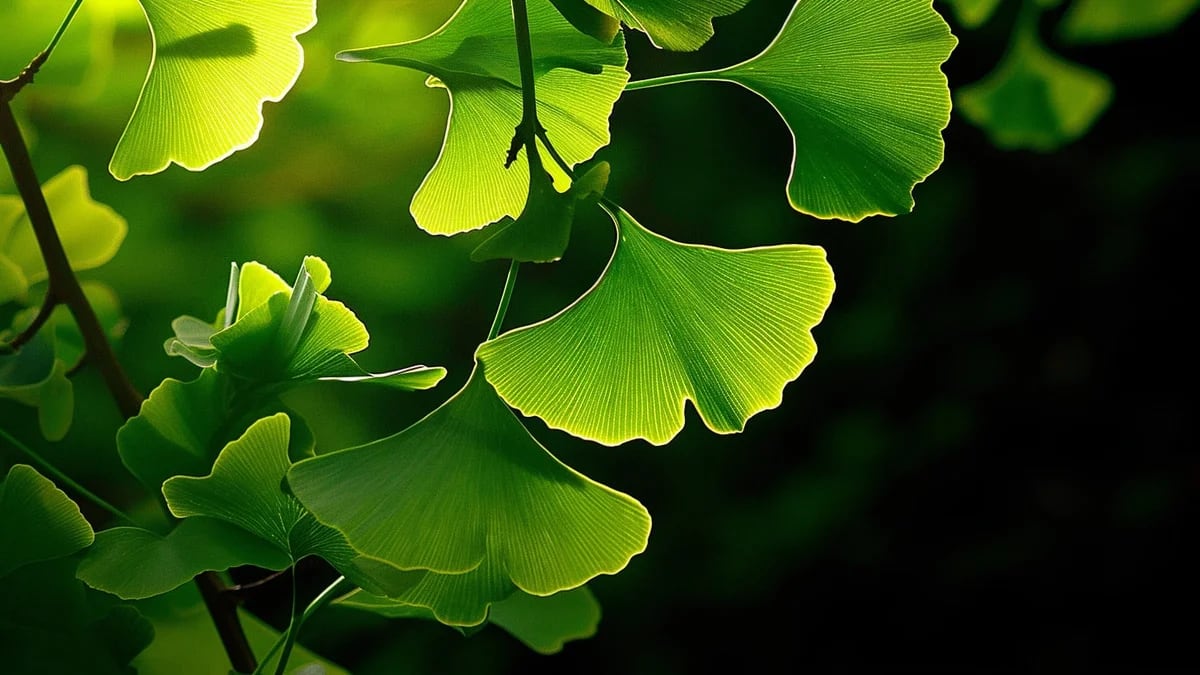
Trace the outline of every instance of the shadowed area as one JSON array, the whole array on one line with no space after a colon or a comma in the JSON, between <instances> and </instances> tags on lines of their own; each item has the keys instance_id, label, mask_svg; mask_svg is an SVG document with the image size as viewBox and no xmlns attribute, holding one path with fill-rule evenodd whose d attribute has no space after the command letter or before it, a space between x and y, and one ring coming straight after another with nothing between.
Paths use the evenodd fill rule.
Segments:
<instances>
[{"instance_id":1,"label":"shadowed area","mask_svg":"<svg viewBox=\"0 0 1200 675\"><path fill-rule=\"evenodd\" d=\"M163 45L157 51L159 58L172 57L201 59L250 56L256 52L256 43L252 30L246 24L234 23L224 27L203 32Z\"/></svg>"}]
</instances>

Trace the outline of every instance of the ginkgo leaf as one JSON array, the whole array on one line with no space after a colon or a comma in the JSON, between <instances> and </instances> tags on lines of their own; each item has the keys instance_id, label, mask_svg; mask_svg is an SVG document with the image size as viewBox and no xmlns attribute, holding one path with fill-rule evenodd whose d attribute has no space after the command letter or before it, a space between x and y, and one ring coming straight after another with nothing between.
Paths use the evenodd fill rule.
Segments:
<instances>
[{"instance_id":1,"label":"ginkgo leaf","mask_svg":"<svg viewBox=\"0 0 1200 675\"><path fill-rule=\"evenodd\" d=\"M491 384L505 401L525 414L542 418L552 427L611 446L640 437L658 445L670 441L684 426L684 403L690 399L709 429L722 433L740 432L753 414L779 406L784 388L813 360L817 349L810 330L821 321L835 289L832 272L822 248L792 244L735 251L677 243L653 233L619 210L612 214L619 234L616 248L602 277L584 296L552 318L505 334L480 346L476 353Z\"/></svg>"},{"instance_id":2,"label":"ginkgo leaf","mask_svg":"<svg viewBox=\"0 0 1200 675\"><path fill-rule=\"evenodd\" d=\"M90 193L86 169L81 166L71 166L43 184L43 192L72 270L79 271L92 269L106 263L116 254L127 232L127 222L109 207L93 200ZM47 271L31 224L23 208L14 208L13 198L0 197L0 303L23 297L29 286L47 278Z\"/></svg>"},{"instance_id":3,"label":"ginkgo leaf","mask_svg":"<svg viewBox=\"0 0 1200 675\"><path fill-rule=\"evenodd\" d=\"M217 458L209 475L200 477L177 476L165 481L162 491L172 513L179 518L202 517L214 518L237 526L271 544L293 563L309 555L320 555L357 585L376 592L399 593L420 579L421 574L405 573L370 560L358 560L359 556L338 531L317 522L295 498L283 491L282 485L289 467L290 423L288 414L279 413L256 421L241 437L226 446Z\"/></svg>"},{"instance_id":4,"label":"ginkgo leaf","mask_svg":"<svg viewBox=\"0 0 1200 675\"><path fill-rule=\"evenodd\" d=\"M0 578L29 563L62 557L73 553L91 544L94 537L92 529L74 502L52 482L28 465L18 464L10 468L4 480L0 482Z\"/></svg>"},{"instance_id":5,"label":"ginkgo leaf","mask_svg":"<svg viewBox=\"0 0 1200 675\"><path fill-rule=\"evenodd\" d=\"M1076 44L1098 43L1151 36L1175 29L1200 6L1200 0L1081 0L1075 0L1068 8L1060 26L1060 35L1068 42Z\"/></svg>"},{"instance_id":6,"label":"ginkgo leaf","mask_svg":"<svg viewBox=\"0 0 1200 675\"><path fill-rule=\"evenodd\" d=\"M678 51L693 51L698 49L714 35L713 18L732 14L743 8L749 0L586 0L589 4L620 20L630 27L646 33L654 45L660 48Z\"/></svg>"},{"instance_id":7,"label":"ginkgo leaf","mask_svg":"<svg viewBox=\"0 0 1200 675\"><path fill-rule=\"evenodd\" d=\"M312 28L316 21L315 0L262 0L252 3L236 0L205 0L201 6L186 0L140 0L153 38L155 52L139 99L110 163L110 173L121 181L136 175L156 173L175 163L191 170L201 170L256 142L263 123L262 106L266 101L279 102L297 80L303 64L303 50L296 37Z\"/></svg>"},{"instance_id":8,"label":"ginkgo leaf","mask_svg":"<svg viewBox=\"0 0 1200 675\"><path fill-rule=\"evenodd\" d=\"M288 556L264 540L240 528L216 519L196 517L183 520L165 537L137 527L121 527L97 532L95 543L88 549L77 570L77 577L92 588L110 593L124 599L143 599L168 592L206 571L223 571L238 565L251 565L274 570L284 569L292 563Z\"/></svg>"},{"instance_id":9,"label":"ginkgo leaf","mask_svg":"<svg viewBox=\"0 0 1200 675\"><path fill-rule=\"evenodd\" d=\"M265 384L322 380L378 383L407 391L434 387L445 375L444 368L419 365L378 374L368 373L348 355L366 349L369 339L366 329L349 308L320 294L332 282L328 267L319 257L307 256L302 264L294 290L268 269L256 263L248 263L240 269L237 319L225 329L209 332L202 320L186 317L177 320L175 339L167 341L168 352L183 355L199 365L211 362L218 371L241 379Z\"/></svg>"},{"instance_id":10,"label":"ginkgo leaf","mask_svg":"<svg viewBox=\"0 0 1200 675\"><path fill-rule=\"evenodd\" d=\"M479 609L508 595L507 583L531 594L546 595L578 586L598 575L616 573L646 547L650 526L649 513L632 498L590 480L561 463L534 440L486 382L480 367L457 394L427 417L398 434L367 445L318 456L295 464L287 476L290 489L320 521L343 532L354 549L402 569L427 569L449 576L480 570L461 592Z\"/></svg>"},{"instance_id":11,"label":"ginkgo leaf","mask_svg":"<svg viewBox=\"0 0 1200 675\"><path fill-rule=\"evenodd\" d=\"M954 12L957 21L967 28L976 28L986 23L991 17L1003 0L942 0L950 5Z\"/></svg>"},{"instance_id":12,"label":"ginkgo leaf","mask_svg":"<svg viewBox=\"0 0 1200 675\"><path fill-rule=\"evenodd\" d=\"M507 217L489 229L490 236L472 251L471 260L478 261L505 258L525 262L551 262L560 259L568 244L577 204L582 201L592 200L602 195L606 187L611 168L607 162L599 162L573 182L566 193L560 193L555 190L548 175L543 173L540 177L531 179L528 198L521 215L515 220Z\"/></svg>"},{"instance_id":13,"label":"ginkgo leaf","mask_svg":"<svg viewBox=\"0 0 1200 675\"><path fill-rule=\"evenodd\" d=\"M491 604L486 616L487 623L497 625L534 650L543 654L553 654L559 652L567 641L591 637L595 634L600 618L600 607L591 591L585 586L546 596L537 596L517 591L506 598ZM369 612L390 618L439 619L429 608L367 593L359 589L334 601L340 606ZM464 626L449 624L461 630L478 624Z\"/></svg>"},{"instance_id":14,"label":"ginkgo leaf","mask_svg":"<svg viewBox=\"0 0 1200 675\"><path fill-rule=\"evenodd\" d=\"M1036 32L1036 24L1031 21L1018 26L1011 48L994 71L982 80L959 89L956 93L956 106L970 122L983 128L997 147L1009 149L1027 148L1042 151L1051 151L1082 136L1108 107L1114 94L1112 84L1104 75L1056 56L1042 46Z\"/></svg>"},{"instance_id":15,"label":"ginkgo leaf","mask_svg":"<svg viewBox=\"0 0 1200 675\"><path fill-rule=\"evenodd\" d=\"M433 234L450 235L482 227L506 217L516 218L523 210L529 191L529 169L523 154L506 170L504 159L516 126L522 119L522 98L511 8L505 2L464 2L446 24L425 38L410 42L342 52L337 57L345 61L370 61L407 67L430 73L429 86L446 88L452 101L445 139L437 161L414 196L411 211L419 227ZM528 8L539 119L559 155L571 166L588 159L609 141L608 118L628 79L623 38L619 36L609 46L577 31L547 0L530 0ZM543 147L543 162L555 178L555 188L565 191L569 182Z\"/></svg>"},{"instance_id":16,"label":"ginkgo leaf","mask_svg":"<svg viewBox=\"0 0 1200 675\"><path fill-rule=\"evenodd\" d=\"M932 7L932 0L803 0L796 3L780 33L762 53L740 64L714 71L688 73L632 83L630 89L699 80L732 81L760 95L781 115L793 137L793 159L786 192L793 209L819 217L858 221L871 215L893 215L910 212L914 204L912 189L940 166L945 148L941 133L950 120L951 100L946 78L940 69L957 43L944 20Z\"/></svg>"}]
</instances>

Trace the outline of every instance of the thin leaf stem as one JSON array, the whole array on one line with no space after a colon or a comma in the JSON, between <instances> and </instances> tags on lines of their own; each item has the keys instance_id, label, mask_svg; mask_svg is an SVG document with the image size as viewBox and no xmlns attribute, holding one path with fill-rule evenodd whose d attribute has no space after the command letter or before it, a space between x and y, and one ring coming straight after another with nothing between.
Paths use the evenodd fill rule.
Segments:
<instances>
[{"instance_id":1,"label":"thin leaf stem","mask_svg":"<svg viewBox=\"0 0 1200 675\"><path fill-rule=\"evenodd\" d=\"M353 584L343 576L339 577L327 587L310 603L299 617L295 627L297 631L313 614L331 602L341 591L353 588ZM263 664L269 662L276 652L285 644L286 634L278 639L263 659ZM255 673L261 672L262 665Z\"/></svg>"},{"instance_id":2,"label":"thin leaf stem","mask_svg":"<svg viewBox=\"0 0 1200 675\"><path fill-rule=\"evenodd\" d=\"M296 641L296 636L303 619L297 609L297 596L296 569L294 565L291 569L291 617L279 661L275 671L275 675L284 675L285 669Z\"/></svg>"},{"instance_id":3,"label":"thin leaf stem","mask_svg":"<svg viewBox=\"0 0 1200 675\"><path fill-rule=\"evenodd\" d=\"M24 329L12 340L5 344L0 344L0 354L17 352L35 336L40 329L50 317L60 302L52 288L48 288L42 304L30 324Z\"/></svg>"},{"instance_id":4,"label":"thin leaf stem","mask_svg":"<svg viewBox=\"0 0 1200 675\"><path fill-rule=\"evenodd\" d=\"M536 135L557 165L574 181L575 175L574 170L557 151L551 142L544 128L539 128Z\"/></svg>"},{"instance_id":5,"label":"thin leaf stem","mask_svg":"<svg viewBox=\"0 0 1200 675\"><path fill-rule=\"evenodd\" d=\"M0 428L0 436L12 446L35 462L42 469L53 476L60 482L95 505L121 520L135 526L139 524L122 511L83 486L43 457L37 452L14 437L4 430Z\"/></svg>"},{"instance_id":6,"label":"thin leaf stem","mask_svg":"<svg viewBox=\"0 0 1200 675\"><path fill-rule=\"evenodd\" d=\"M498 336L507 312L515 286L520 263L516 260L512 260L507 275L504 287L494 320L488 334L487 340L491 340Z\"/></svg>"},{"instance_id":7,"label":"thin leaf stem","mask_svg":"<svg viewBox=\"0 0 1200 675\"><path fill-rule=\"evenodd\" d=\"M71 268L48 207L23 137L17 124L9 101L0 97L0 143L32 226L48 273L50 292L69 308L82 334L87 354L98 369L122 415L127 419L138 415L143 398L133 387L117 359L96 315Z\"/></svg>"},{"instance_id":8,"label":"thin leaf stem","mask_svg":"<svg viewBox=\"0 0 1200 675\"><path fill-rule=\"evenodd\" d=\"M650 78L628 82L625 87L625 91L632 91L652 88L687 82L703 80L712 80L714 75L720 71L694 71Z\"/></svg>"},{"instance_id":9,"label":"thin leaf stem","mask_svg":"<svg viewBox=\"0 0 1200 675\"><path fill-rule=\"evenodd\" d=\"M72 21L82 4L83 0L76 0L68 12L50 43L43 52L47 59L55 48Z\"/></svg>"}]
</instances>

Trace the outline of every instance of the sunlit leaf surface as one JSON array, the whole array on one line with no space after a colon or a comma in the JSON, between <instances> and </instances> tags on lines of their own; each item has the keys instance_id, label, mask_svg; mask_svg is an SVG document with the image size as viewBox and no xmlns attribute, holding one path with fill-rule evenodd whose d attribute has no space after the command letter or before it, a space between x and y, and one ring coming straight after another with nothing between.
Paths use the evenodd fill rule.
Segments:
<instances>
[{"instance_id":1,"label":"sunlit leaf surface","mask_svg":"<svg viewBox=\"0 0 1200 675\"><path fill-rule=\"evenodd\" d=\"M505 169L505 154L523 113L513 17L509 3L469 0L436 32L412 42L341 52L339 58L346 61L369 61L409 67L430 74L429 86L446 88L451 98L451 112L440 156L413 198L411 210L418 225L432 234L450 235L483 227L506 216L516 218L523 210L529 191L529 169L523 153L511 167ZM579 32L546 0L531 0L528 4L539 118L559 154L572 166L586 160L609 141L608 117L628 78L623 40L620 36L609 46ZM543 151L543 162L554 175L558 191L567 189L568 179L555 166L551 157Z\"/></svg>"},{"instance_id":2,"label":"sunlit leaf surface","mask_svg":"<svg viewBox=\"0 0 1200 675\"><path fill-rule=\"evenodd\" d=\"M72 165L41 186L72 270L81 271L95 268L109 261L119 249L128 229L125 219L110 208L93 200L90 193L86 168ZM0 197L0 303L23 298L30 285L47 279L47 271L33 229L19 198L5 195Z\"/></svg>"},{"instance_id":3,"label":"sunlit leaf surface","mask_svg":"<svg viewBox=\"0 0 1200 675\"><path fill-rule=\"evenodd\" d=\"M957 43L942 17L932 8L932 0L804 0L796 4L778 36L762 53L741 64L693 78L728 80L742 85L766 99L782 116L794 137L794 157L786 194L795 209L815 216L856 221L871 215L892 215L909 212L913 206L912 189L941 165L944 148L941 132L949 122L951 102L946 78L940 69Z\"/></svg>"},{"instance_id":4,"label":"sunlit leaf surface","mask_svg":"<svg viewBox=\"0 0 1200 675\"><path fill-rule=\"evenodd\" d=\"M714 35L712 18L733 14L745 6L749 0L587 0L589 4L618 19L630 27L646 33L655 46L676 51L692 51L698 49Z\"/></svg>"},{"instance_id":5,"label":"sunlit leaf surface","mask_svg":"<svg viewBox=\"0 0 1200 675\"><path fill-rule=\"evenodd\" d=\"M487 604L507 597L514 587L542 596L575 587L600 574L614 574L646 546L650 525L649 515L637 501L588 479L561 463L535 441L476 370L464 388L430 415L399 434L362 446L298 462L287 476L292 491L322 522L342 531L356 550L403 569L426 569L441 573L439 583L457 587L457 591L438 590L438 594L449 597L457 624L482 622Z\"/></svg>"},{"instance_id":6,"label":"sunlit leaf surface","mask_svg":"<svg viewBox=\"0 0 1200 675\"><path fill-rule=\"evenodd\" d=\"M776 246L736 251L677 243L646 230L622 210L614 214L619 240L607 269L596 285L573 305L545 321L509 332L480 346L477 353L489 381L510 405L572 434L613 446L640 437L658 445L670 441L684 426L684 404L690 399L710 429L723 433L739 432L752 415L780 404L784 386L797 377L817 353L811 329L820 322L833 294L833 275L822 248L807 246Z\"/></svg>"},{"instance_id":7,"label":"sunlit leaf surface","mask_svg":"<svg viewBox=\"0 0 1200 675\"><path fill-rule=\"evenodd\" d=\"M140 0L154 39L154 55L141 95L111 160L110 171L118 179L159 172L173 162L191 170L201 170L256 141L263 123L262 107L265 101L280 101L296 81L303 64L303 49L296 38L316 23L315 0L260 0L252 3L239 0Z\"/></svg>"}]
</instances>

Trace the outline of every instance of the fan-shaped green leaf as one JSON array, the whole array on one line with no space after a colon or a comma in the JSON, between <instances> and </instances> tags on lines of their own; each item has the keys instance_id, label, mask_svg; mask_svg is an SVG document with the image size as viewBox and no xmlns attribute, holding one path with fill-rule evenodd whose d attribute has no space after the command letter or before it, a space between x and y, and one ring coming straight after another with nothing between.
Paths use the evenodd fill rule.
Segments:
<instances>
[{"instance_id":1,"label":"fan-shaped green leaf","mask_svg":"<svg viewBox=\"0 0 1200 675\"><path fill-rule=\"evenodd\" d=\"M1200 6L1200 0L1076 0L1069 7L1060 28L1060 33L1066 41L1077 44L1106 42L1150 36L1175 29Z\"/></svg>"},{"instance_id":2,"label":"fan-shaped green leaf","mask_svg":"<svg viewBox=\"0 0 1200 675\"><path fill-rule=\"evenodd\" d=\"M660 48L678 51L693 51L699 48L714 35L713 18L732 14L743 8L749 0L586 0L592 5L609 15L619 19L630 27L646 33L654 45Z\"/></svg>"},{"instance_id":3,"label":"fan-shaped green leaf","mask_svg":"<svg viewBox=\"0 0 1200 675\"><path fill-rule=\"evenodd\" d=\"M976 28L986 23L992 16L1003 0L943 0L951 6L958 22L968 28Z\"/></svg>"},{"instance_id":4,"label":"fan-shaped green leaf","mask_svg":"<svg viewBox=\"0 0 1200 675\"><path fill-rule=\"evenodd\" d=\"M92 528L83 517L77 505L50 481L28 465L18 464L12 467L0 485L0 578L29 563L66 556L91 544L94 538Z\"/></svg>"},{"instance_id":5,"label":"fan-shaped green leaf","mask_svg":"<svg viewBox=\"0 0 1200 675\"><path fill-rule=\"evenodd\" d=\"M339 58L346 61L371 61L413 68L430 74L429 86L446 88L451 96L451 112L440 156L415 195L410 209L419 226L432 234L449 235L476 229L507 216L514 218L521 214L530 190L527 159L521 156L507 170L502 159L518 122L522 119L522 104L515 35L510 7L506 3L468 0L445 25L428 36L412 42L341 52ZM628 79L624 43L620 36L609 46L577 31L547 0L531 0L528 4L539 118L558 153L571 165L584 161L609 142L608 118ZM556 189L565 190L569 182L543 149L544 164L554 173Z\"/></svg>"},{"instance_id":6,"label":"fan-shaped green leaf","mask_svg":"<svg viewBox=\"0 0 1200 675\"><path fill-rule=\"evenodd\" d=\"M110 163L110 173L120 180L161 171L173 162L191 170L201 170L254 143L263 125L262 104L281 100L295 82L303 65L303 51L296 37L316 24L315 0L261 0L250 4L241 0L205 0L202 7L185 0L140 0L154 40L154 55L141 95Z\"/></svg>"},{"instance_id":7,"label":"fan-shaped green leaf","mask_svg":"<svg viewBox=\"0 0 1200 675\"><path fill-rule=\"evenodd\" d=\"M562 464L536 442L486 383L480 367L456 395L424 419L397 435L360 447L319 456L295 464L287 479L294 494L323 522L343 532L354 549L403 569L425 569L457 575L479 569L481 579L463 592L475 593L480 585L491 588L497 579L533 594L545 595L581 585L596 575L616 573L645 548L650 526L649 514L634 499L593 482ZM508 596L507 592L486 599L493 602Z\"/></svg>"},{"instance_id":8,"label":"fan-shaped green leaf","mask_svg":"<svg viewBox=\"0 0 1200 675\"><path fill-rule=\"evenodd\" d=\"M739 432L752 415L780 404L784 385L795 379L816 355L811 329L821 321L834 289L833 276L822 249L809 246L777 246L735 251L677 243L648 231L623 211L615 212L619 240L607 269L593 288L568 308L541 323L518 329L480 346L477 353L489 380L504 400L525 414L540 417L552 427L612 446L638 437L664 445L684 427L684 403L690 399L709 428L721 433Z\"/></svg>"},{"instance_id":9,"label":"fan-shaped green leaf","mask_svg":"<svg viewBox=\"0 0 1200 675\"><path fill-rule=\"evenodd\" d=\"M505 258L526 262L550 262L560 259L568 244L577 202L598 198L605 190L611 169L607 162L599 162L573 182L566 194L555 191L549 176L545 174L531 179L528 198L520 216L514 220L507 217L489 229L490 236L471 252L471 259L477 261Z\"/></svg>"},{"instance_id":10,"label":"fan-shaped green leaf","mask_svg":"<svg viewBox=\"0 0 1200 675\"><path fill-rule=\"evenodd\" d=\"M1056 56L1042 46L1036 32L1036 24L1028 22L1018 27L1012 47L994 71L982 80L957 90L956 104L965 118L984 129L997 146L1008 149L1026 148L1044 151L1051 151L1082 136L1099 117L1111 102L1114 88L1104 75Z\"/></svg>"},{"instance_id":11,"label":"fan-shaped green leaf","mask_svg":"<svg viewBox=\"0 0 1200 675\"><path fill-rule=\"evenodd\" d=\"M282 490L283 481L289 467L290 421L288 415L280 413L255 421L242 436L225 447L214 463L211 474L203 477L176 476L166 481L162 490L171 512L178 517L211 517L236 525L268 542L294 562L309 555L321 555L356 584L376 592L399 593L419 579L420 574L406 574L370 560L360 560L339 532L316 521L295 498Z\"/></svg>"},{"instance_id":12,"label":"fan-shaped green leaf","mask_svg":"<svg viewBox=\"0 0 1200 675\"><path fill-rule=\"evenodd\" d=\"M137 527L119 527L97 533L95 543L88 549L77 570L77 577L93 588L110 593L124 599L142 599L166 593L189 581L203 571L223 571L238 565L252 565L274 570L284 569L292 563L288 556L264 540L240 528L216 519L199 517L182 520L166 537Z\"/></svg>"},{"instance_id":13,"label":"fan-shaped green leaf","mask_svg":"<svg viewBox=\"0 0 1200 675\"><path fill-rule=\"evenodd\" d=\"M763 52L740 65L693 77L733 81L763 96L780 114L793 134L794 154L787 192L793 208L815 216L856 221L872 215L896 215L913 209L912 189L941 165L944 148L941 132L948 124L951 104L946 78L939 69L957 43L944 20L932 7L932 0L804 0L797 2L780 33Z\"/></svg>"},{"instance_id":14,"label":"fan-shaped green leaf","mask_svg":"<svg viewBox=\"0 0 1200 675\"><path fill-rule=\"evenodd\" d=\"M122 243L127 230L126 221L109 207L92 200L88 186L86 168L72 165L43 184L43 192L72 269L82 271L103 265L114 256ZM30 285L46 279L47 273L33 229L23 208L19 208L19 200L3 196L0 200L0 303L23 297Z\"/></svg>"}]
</instances>

